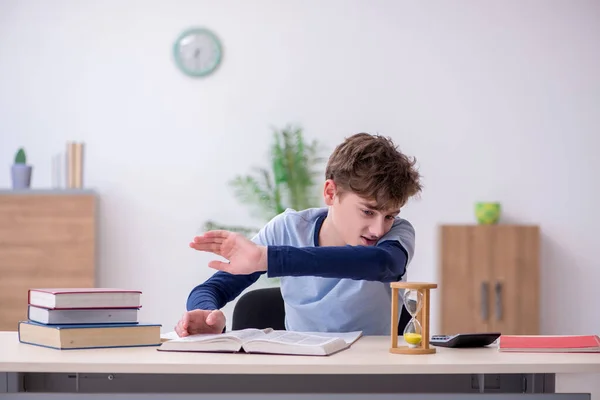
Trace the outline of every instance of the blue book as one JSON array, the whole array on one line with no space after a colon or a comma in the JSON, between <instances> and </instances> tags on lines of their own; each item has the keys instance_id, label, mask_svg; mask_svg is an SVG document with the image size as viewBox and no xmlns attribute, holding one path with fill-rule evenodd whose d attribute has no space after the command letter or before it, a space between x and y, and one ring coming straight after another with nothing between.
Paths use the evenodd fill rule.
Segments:
<instances>
[{"instance_id":1,"label":"blue book","mask_svg":"<svg viewBox=\"0 0 600 400\"><path fill-rule=\"evenodd\" d=\"M106 348L121 347L157 346L161 344L160 332L161 324L137 323L84 324L49 325L30 321L20 321L18 327L18 339L22 343L63 350L74 349Z\"/></svg>"}]
</instances>

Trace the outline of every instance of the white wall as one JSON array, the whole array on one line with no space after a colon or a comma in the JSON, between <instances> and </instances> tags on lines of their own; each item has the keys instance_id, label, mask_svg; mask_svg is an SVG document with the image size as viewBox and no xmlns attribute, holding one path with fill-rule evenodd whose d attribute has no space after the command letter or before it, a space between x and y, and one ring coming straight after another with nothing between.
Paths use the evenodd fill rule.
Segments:
<instances>
[{"instance_id":1,"label":"white wall","mask_svg":"<svg viewBox=\"0 0 600 400\"><path fill-rule=\"evenodd\" d=\"M448 2L370 1L104 1L100 2L7 0L0 2L0 138L0 186L9 186L9 168L15 149L23 144L35 168L33 187L51 186L51 158L70 140L84 140L87 145L85 183L100 195L99 285L141 288L144 292L142 317L171 329L183 311L188 291L213 273L206 265L211 256L189 250L188 243L208 218L239 224L257 223L233 197L226 181L254 165L265 164L271 125L301 122L309 138L318 137L330 151L344 136L360 131L379 132L393 137L406 152L417 156L424 176L425 193L403 211L418 230L417 252L409 274L412 280L436 280L436 225L443 222L473 222L473 202L484 199L502 201L507 220L540 224L543 230L542 327L545 333L600 332L597 283L600 279L597 260L598 192L600 101L600 7L596 1L523 1L484 2L464 0ZM221 37L225 47L224 63L216 75L199 81L187 78L176 69L171 58L172 42L183 29L195 25L209 26ZM437 325L437 310L433 309L433 331Z\"/></svg>"}]
</instances>

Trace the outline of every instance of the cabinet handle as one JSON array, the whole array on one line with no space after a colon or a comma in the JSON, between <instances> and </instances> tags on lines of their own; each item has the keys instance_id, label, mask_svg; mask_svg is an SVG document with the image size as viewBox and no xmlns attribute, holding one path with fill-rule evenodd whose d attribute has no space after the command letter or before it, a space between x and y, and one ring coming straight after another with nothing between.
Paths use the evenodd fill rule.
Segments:
<instances>
[{"instance_id":1,"label":"cabinet handle","mask_svg":"<svg viewBox=\"0 0 600 400\"><path fill-rule=\"evenodd\" d=\"M502 283L500 282L496 282L495 287L495 306L496 320L501 320L502 318Z\"/></svg>"},{"instance_id":2,"label":"cabinet handle","mask_svg":"<svg viewBox=\"0 0 600 400\"><path fill-rule=\"evenodd\" d=\"M488 318L488 296L489 298L488 291L488 283L486 282L482 282L481 289L481 316L482 320L486 321Z\"/></svg>"}]
</instances>

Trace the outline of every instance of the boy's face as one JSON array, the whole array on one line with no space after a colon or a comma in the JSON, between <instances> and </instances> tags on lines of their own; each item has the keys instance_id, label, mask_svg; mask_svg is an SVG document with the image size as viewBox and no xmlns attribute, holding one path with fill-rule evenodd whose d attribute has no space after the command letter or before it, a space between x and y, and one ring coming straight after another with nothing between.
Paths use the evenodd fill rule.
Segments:
<instances>
[{"instance_id":1,"label":"boy's face","mask_svg":"<svg viewBox=\"0 0 600 400\"><path fill-rule=\"evenodd\" d=\"M400 209L390 210L384 210L378 209L377 205L374 201L363 198L350 191L343 191L341 195L334 182L329 179L325 184L324 193L325 203L330 206L328 216L331 220L331 226L339 240L348 245L375 245L379 239L387 233L391 228L395 218L399 213Z\"/></svg>"}]
</instances>

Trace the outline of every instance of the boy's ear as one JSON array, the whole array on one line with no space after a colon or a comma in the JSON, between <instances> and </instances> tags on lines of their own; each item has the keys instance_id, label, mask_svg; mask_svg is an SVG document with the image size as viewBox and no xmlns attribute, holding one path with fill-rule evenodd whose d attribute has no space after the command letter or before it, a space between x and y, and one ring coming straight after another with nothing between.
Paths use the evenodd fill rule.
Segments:
<instances>
[{"instance_id":1,"label":"boy's ear","mask_svg":"<svg viewBox=\"0 0 600 400\"><path fill-rule=\"evenodd\" d=\"M337 190L335 182L331 179L328 179L325 181L323 194L325 203L328 206L332 206L334 202L334 200Z\"/></svg>"}]
</instances>

